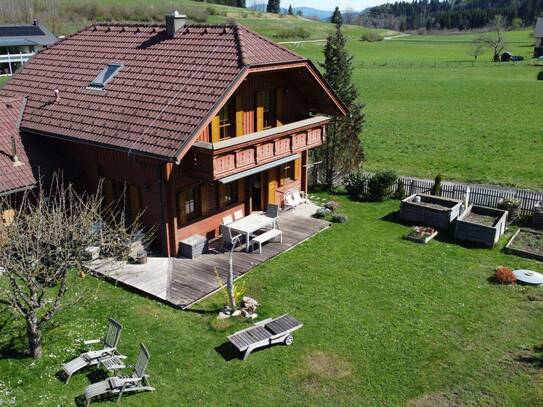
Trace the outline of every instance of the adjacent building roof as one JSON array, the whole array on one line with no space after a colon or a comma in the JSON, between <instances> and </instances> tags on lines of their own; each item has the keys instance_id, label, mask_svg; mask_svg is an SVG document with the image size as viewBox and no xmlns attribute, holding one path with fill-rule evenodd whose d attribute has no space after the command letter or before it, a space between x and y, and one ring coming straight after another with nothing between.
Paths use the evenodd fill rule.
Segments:
<instances>
[{"instance_id":1,"label":"adjacent building roof","mask_svg":"<svg viewBox=\"0 0 543 407\"><path fill-rule=\"evenodd\" d=\"M543 38L543 17L539 17L537 20L535 28L535 37L538 38Z\"/></svg>"},{"instance_id":2,"label":"adjacent building roof","mask_svg":"<svg viewBox=\"0 0 543 407\"><path fill-rule=\"evenodd\" d=\"M222 101L252 68L267 69L278 64L304 64L315 71L312 75L322 77L309 61L239 25L187 25L178 30L173 37L169 37L163 25L96 24L77 33L38 54L0 90L0 95L30 95L20 128L33 132L116 148L136 154L145 154L172 161L180 159ZM90 86L109 72L107 67L121 65L103 87ZM345 112L344 106L324 83L326 98L334 98L336 105L343 106L334 111Z\"/></svg>"},{"instance_id":3,"label":"adjacent building roof","mask_svg":"<svg viewBox=\"0 0 543 407\"><path fill-rule=\"evenodd\" d=\"M54 44L57 40L56 36L50 32L47 28L35 20L33 24L21 25L0 25L0 46L32 45L39 45L46 46Z\"/></svg>"},{"instance_id":4,"label":"adjacent building roof","mask_svg":"<svg viewBox=\"0 0 543 407\"><path fill-rule=\"evenodd\" d=\"M54 171L60 168L65 168L71 175L74 170L73 163L66 164L57 152L52 147L51 143L42 138L30 135L20 135L19 126L25 108L26 98L19 96L7 98L0 96L0 196L31 187L42 177L47 180ZM14 159L13 141L15 141L15 146L18 163Z\"/></svg>"}]
</instances>

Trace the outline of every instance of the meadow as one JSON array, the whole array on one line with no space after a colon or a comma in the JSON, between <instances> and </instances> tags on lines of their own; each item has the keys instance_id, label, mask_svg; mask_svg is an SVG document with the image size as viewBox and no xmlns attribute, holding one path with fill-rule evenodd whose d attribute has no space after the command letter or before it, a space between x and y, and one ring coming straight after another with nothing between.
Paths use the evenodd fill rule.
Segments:
<instances>
[{"instance_id":1,"label":"meadow","mask_svg":"<svg viewBox=\"0 0 543 407\"><path fill-rule=\"evenodd\" d=\"M402 175L433 177L441 172L445 178L466 181L512 185L542 189L541 158L543 154L543 131L540 101L543 90L543 82L535 80L540 68L527 61L520 63L492 63L490 53L486 52L476 61L466 53L476 34L452 35L421 36L415 35L372 43L352 39L348 40L348 48L353 56L354 81L360 92L360 100L365 103L366 125L361 135L366 153L366 169L373 171L391 169ZM507 33L508 49L515 54L530 57L533 41L527 31ZM315 61L322 61L322 44L305 43L291 46L293 50Z\"/></svg>"},{"instance_id":2,"label":"meadow","mask_svg":"<svg viewBox=\"0 0 543 407\"><path fill-rule=\"evenodd\" d=\"M504 254L501 250L512 230L493 250L462 246L444 234L425 246L401 239L410 228L397 221L398 200L376 204L352 202L339 195L338 199L350 221L336 225L299 246L264 264L244 278L249 294L260 302L259 319L289 312L304 323L291 347L277 346L253 353L246 362L225 345L227 335L248 326L249 322L217 321L216 314L222 299L217 295L183 312L89 276L72 278L73 287L86 289L87 301L66 307L46 329L43 360L33 361L25 356L24 328L0 307L0 406L54 406L78 403L86 386L104 376L93 369L73 376L67 385L55 376L62 363L78 353L80 339L98 338L103 333L108 315L117 319L125 325L119 347L132 364L141 340L152 353L148 373L156 392L123 397L122 406L234 405L412 406L540 406L543 402L541 363L542 353L543 295L540 288L495 285L489 279L498 264L543 272L541 263ZM109 401L95 405L114 405Z\"/></svg>"}]
</instances>

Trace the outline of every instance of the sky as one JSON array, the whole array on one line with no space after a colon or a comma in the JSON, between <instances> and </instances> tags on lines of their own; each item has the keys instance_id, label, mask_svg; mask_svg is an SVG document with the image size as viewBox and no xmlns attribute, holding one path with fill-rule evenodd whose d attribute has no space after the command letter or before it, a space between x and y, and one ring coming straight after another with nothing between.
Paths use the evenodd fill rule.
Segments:
<instances>
[{"instance_id":1,"label":"sky","mask_svg":"<svg viewBox=\"0 0 543 407\"><path fill-rule=\"evenodd\" d=\"M388 1L384 0L282 0L281 2L283 7L285 3L292 4L293 7L302 7L300 6L310 7L323 10L333 10L337 5L342 9L351 8L355 10L362 10L369 7L385 3Z\"/></svg>"}]
</instances>

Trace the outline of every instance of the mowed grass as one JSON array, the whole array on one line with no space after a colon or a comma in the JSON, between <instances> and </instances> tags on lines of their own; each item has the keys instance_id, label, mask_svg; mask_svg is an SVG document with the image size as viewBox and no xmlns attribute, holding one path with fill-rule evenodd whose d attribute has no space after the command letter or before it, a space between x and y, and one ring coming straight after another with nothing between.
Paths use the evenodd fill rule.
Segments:
<instances>
[{"instance_id":1,"label":"mowed grass","mask_svg":"<svg viewBox=\"0 0 543 407\"><path fill-rule=\"evenodd\" d=\"M387 41L368 43L350 39L347 46L354 58L354 81L366 106L366 125L361 136L367 155L366 170L392 169L404 175L432 177L441 172L446 178L478 182L506 184L532 188L543 188L541 173L541 158L543 154L543 131L540 101L543 90L543 82L535 79L542 67L534 67L529 61L515 64L498 64L487 62L492 58L488 51L481 55L477 64L466 52L475 34L434 36L409 36ZM533 41L527 31L507 33L509 48L514 54L530 57L532 51ZM322 44L307 43L292 49L316 61L322 61Z\"/></svg>"},{"instance_id":2,"label":"mowed grass","mask_svg":"<svg viewBox=\"0 0 543 407\"><path fill-rule=\"evenodd\" d=\"M543 295L541 288L493 285L488 280L497 264L543 271L542 263L506 255L501 252L505 239L493 250L464 247L444 237L425 246L400 239L409 229L396 221L397 201L375 204L350 202L340 197L342 209L349 217L348 223L336 225L296 248L259 267L245 278L250 294L261 302L260 318L290 313L304 322L304 327L296 333L293 347L279 346L256 352L247 361L225 358L225 336L248 325L244 323L219 323L215 317L221 299L216 296L186 312L174 309L89 276L83 279L74 277L71 283L87 289L88 302L65 308L48 328L44 342L45 357L37 362L25 357L22 324L13 322L4 309L0 315L0 405L41 406L72 405L88 384L100 377L91 371L75 375L67 386L54 376L61 363L77 354L76 339L100 337L108 315L117 318L125 325L119 348L133 363L140 340L147 345L151 353L149 375L156 392L129 396L122 400L123 406L232 405L287 405L432 406L443 400L475 406L539 406L543 403L541 366L542 354Z\"/></svg>"}]
</instances>

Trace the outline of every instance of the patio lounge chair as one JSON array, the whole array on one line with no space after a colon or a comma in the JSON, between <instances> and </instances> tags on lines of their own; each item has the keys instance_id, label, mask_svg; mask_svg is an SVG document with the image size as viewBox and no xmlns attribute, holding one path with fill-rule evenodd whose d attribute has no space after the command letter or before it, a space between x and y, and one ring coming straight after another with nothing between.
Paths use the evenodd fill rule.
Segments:
<instances>
[{"instance_id":1,"label":"patio lounge chair","mask_svg":"<svg viewBox=\"0 0 543 407\"><path fill-rule=\"evenodd\" d=\"M88 340L84 341L84 345L88 345L100 343L103 343L103 348L99 350L91 350L81 354L80 356L64 364L62 368L63 373L66 375L66 384L73 374L84 367L98 365L98 367L107 360L116 357L122 359L126 357L117 353L117 348L123 326L118 322L111 318L109 318L108 327L106 335L103 339Z\"/></svg>"},{"instance_id":2,"label":"patio lounge chair","mask_svg":"<svg viewBox=\"0 0 543 407\"><path fill-rule=\"evenodd\" d=\"M109 378L100 382L89 385L85 391L86 407L90 404L91 399L103 395L118 395L117 401L118 403L125 392L148 391L153 391L156 389L148 385L148 377L145 372L150 356L144 344L140 344L140 352L132 373L130 376L117 376Z\"/></svg>"},{"instance_id":3,"label":"patio lounge chair","mask_svg":"<svg viewBox=\"0 0 543 407\"><path fill-rule=\"evenodd\" d=\"M284 208L287 209L292 209L297 207L303 203L304 203L308 202L308 198L304 198L305 193L301 192L297 190L289 190L291 191L287 191L284 195Z\"/></svg>"},{"instance_id":4,"label":"patio lounge chair","mask_svg":"<svg viewBox=\"0 0 543 407\"><path fill-rule=\"evenodd\" d=\"M246 360L253 350L273 344L283 343L287 346L293 344L293 340L292 332L302 327L304 325L289 315L286 314L275 319L270 318L257 323L251 327L240 331L228 337L229 342L241 352L245 352L243 360Z\"/></svg>"}]
</instances>

